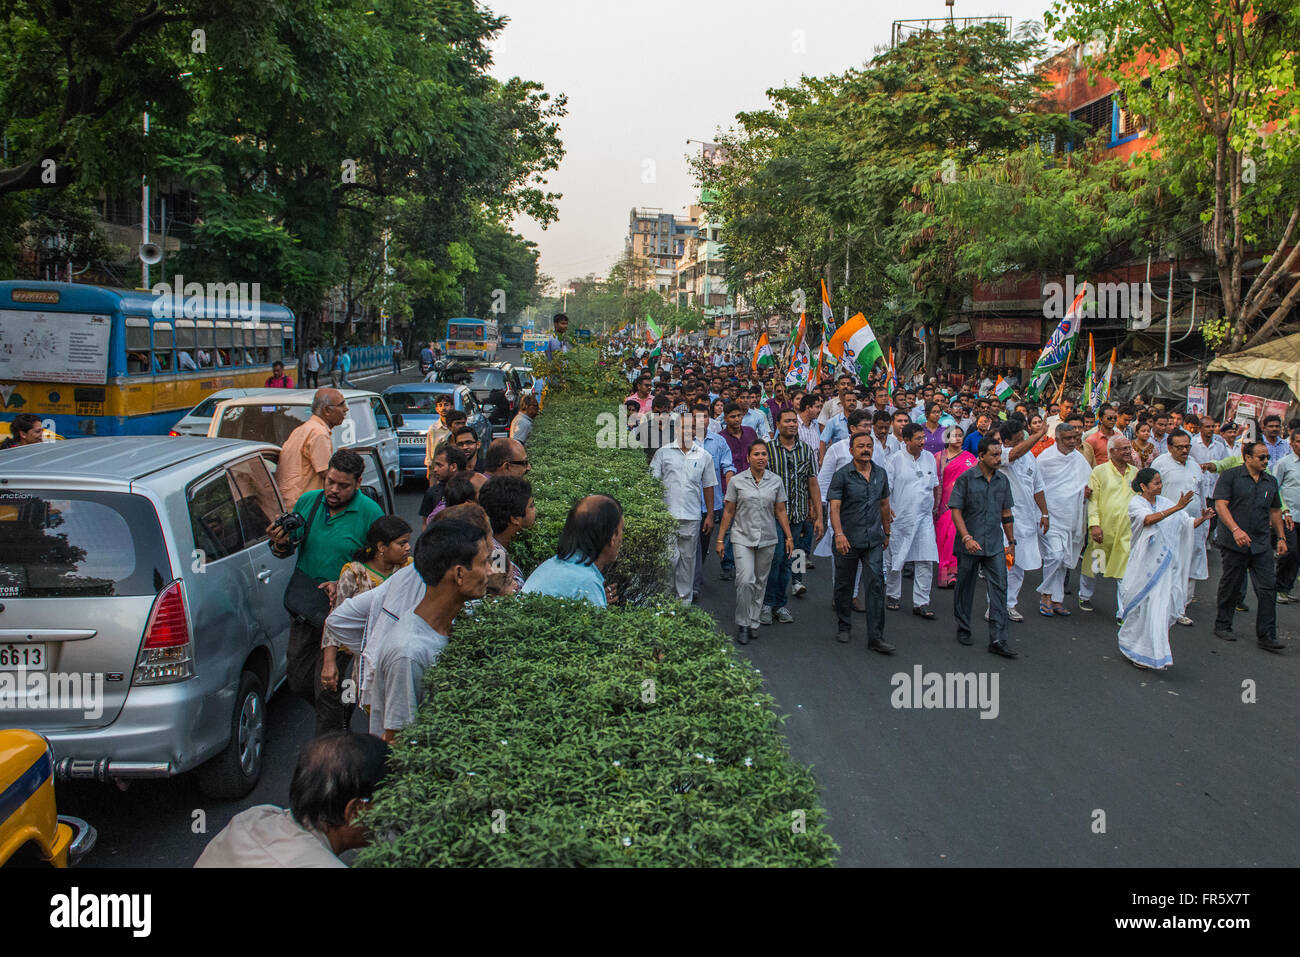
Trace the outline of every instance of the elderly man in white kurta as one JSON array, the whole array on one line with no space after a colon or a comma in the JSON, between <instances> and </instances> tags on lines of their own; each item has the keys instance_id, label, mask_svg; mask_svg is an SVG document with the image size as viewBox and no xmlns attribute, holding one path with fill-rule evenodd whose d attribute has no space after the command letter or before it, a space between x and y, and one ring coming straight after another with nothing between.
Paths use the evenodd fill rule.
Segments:
<instances>
[{"instance_id":1,"label":"elderly man in white kurta","mask_svg":"<svg viewBox=\"0 0 1300 957\"><path fill-rule=\"evenodd\" d=\"M1192 438L1183 430L1176 430L1168 436L1168 451L1156 458L1151 465L1161 474L1163 487L1161 495L1175 502L1188 490L1198 493L1184 509L1194 523L1205 506L1202 491L1206 474L1192 456ZM1187 604L1192 601L1196 581L1208 579L1207 541L1210 523L1203 522L1194 527L1192 553L1189 568L1189 579L1186 591ZM1181 612L1180 624L1190 624L1185 605Z\"/></svg>"},{"instance_id":2,"label":"elderly man in white kurta","mask_svg":"<svg viewBox=\"0 0 1300 957\"><path fill-rule=\"evenodd\" d=\"M1066 570L1077 567L1086 535L1086 503L1085 494L1092 468L1079 449L1081 433L1077 426L1061 422L1057 427L1055 444L1042 452L1037 458L1037 467L1042 482L1049 518L1048 530L1038 532L1043 568L1043 577L1040 589L1040 613L1044 616L1069 616L1070 612L1063 605Z\"/></svg>"},{"instance_id":3,"label":"elderly man in white kurta","mask_svg":"<svg viewBox=\"0 0 1300 957\"><path fill-rule=\"evenodd\" d=\"M1045 533L1050 530L1049 514L1042 480L1032 448L1046 433L1045 425L1026 437L1022 418L1014 417L1002 425L1003 453L1002 469L1011 483L1013 496L1013 526L1016 537L1013 566L1008 570L1007 593L1007 617L1013 621L1024 621L1016 606L1026 572L1040 568L1042 564L1038 541L1040 531Z\"/></svg>"},{"instance_id":4,"label":"elderly man in white kurta","mask_svg":"<svg viewBox=\"0 0 1300 957\"><path fill-rule=\"evenodd\" d=\"M913 613L928 619L936 617L929 606L934 564L939 560L934 520L940 493L934 456L925 451L925 429L921 424L909 423L902 430L903 448L889 456L886 467L890 486L890 507L893 513L890 542L884 556L886 609L900 608L904 564L913 561Z\"/></svg>"}]
</instances>

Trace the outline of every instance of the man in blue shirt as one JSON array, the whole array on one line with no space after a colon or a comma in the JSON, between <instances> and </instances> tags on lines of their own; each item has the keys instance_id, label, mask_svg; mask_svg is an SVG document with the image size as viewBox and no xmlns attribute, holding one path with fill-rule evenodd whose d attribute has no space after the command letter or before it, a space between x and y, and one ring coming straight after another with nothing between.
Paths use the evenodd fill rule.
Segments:
<instances>
[{"instance_id":1,"label":"man in blue shirt","mask_svg":"<svg viewBox=\"0 0 1300 957\"><path fill-rule=\"evenodd\" d=\"M758 437L767 440L771 435L771 426L765 413L750 406L752 400L751 393L744 389L740 389L737 393L735 402L741 407L743 414L741 425L753 429Z\"/></svg>"},{"instance_id":2,"label":"man in blue shirt","mask_svg":"<svg viewBox=\"0 0 1300 957\"><path fill-rule=\"evenodd\" d=\"M352 360L347 346L343 346L341 352L339 359L340 383L341 387L347 388L351 388L352 384L348 380L348 375L351 369L352 364Z\"/></svg>"},{"instance_id":3,"label":"man in blue shirt","mask_svg":"<svg viewBox=\"0 0 1300 957\"><path fill-rule=\"evenodd\" d=\"M720 433L708 431L708 415L709 403L698 401L693 406L693 411L697 442L709 452L713 460L716 479L714 503L717 507L713 514L714 527L720 526L722 514L722 500L725 486L736 473L732 453L729 445ZM697 602L703 586L703 563L709 551L703 548L704 536L701 536L697 551L693 588L693 600ZM723 570L734 569L734 558L730 548L729 535L723 561ZM705 507L704 497L701 489L701 512Z\"/></svg>"},{"instance_id":4,"label":"man in blue shirt","mask_svg":"<svg viewBox=\"0 0 1300 957\"><path fill-rule=\"evenodd\" d=\"M562 340L567 333L569 319L565 313L558 313L553 318L554 334L548 341L545 349L547 360L551 361L557 353L569 352L569 346Z\"/></svg>"},{"instance_id":5,"label":"man in blue shirt","mask_svg":"<svg viewBox=\"0 0 1300 957\"><path fill-rule=\"evenodd\" d=\"M624 525L621 507L614 498L603 495L590 495L577 502L570 511L560 536L556 556L539 565L525 582L521 593L534 593L587 600L600 607L606 607L612 587L605 583L604 572L617 557L624 533Z\"/></svg>"},{"instance_id":6,"label":"man in blue shirt","mask_svg":"<svg viewBox=\"0 0 1300 957\"><path fill-rule=\"evenodd\" d=\"M1261 439L1267 448L1269 455L1269 468L1271 469L1290 452L1290 445L1287 438L1282 437L1282 421L1280 416L1276 414L1267 414L1261 422Z\"/></svg>"}]
</instances>

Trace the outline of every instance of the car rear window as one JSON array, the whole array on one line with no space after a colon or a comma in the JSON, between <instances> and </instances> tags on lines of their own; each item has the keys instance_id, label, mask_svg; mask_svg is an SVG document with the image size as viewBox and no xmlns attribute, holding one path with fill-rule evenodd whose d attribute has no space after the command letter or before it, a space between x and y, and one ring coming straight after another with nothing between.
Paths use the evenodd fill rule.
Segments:
<instances>
[{"instance_id":1,"label":"car rear window","mask_svg":"<svg viewBox=\"0 0 1300 957\"><path fill-rule=\"evenodd\" d=\"M152 504L143 497L124 493L7 489L0 492L0 597L82 597L155 595L173 577L158 519Z\"/></svg>"},{"instance_id":2,"label":"car rear window","mask_svg":"<svg viewBox=\"0 0 1300 957\"><path fill-rule=\"evenodd\" d=\"M215 411L218 402L223 400L215 397L210 397L199 404L188 415L200 418L211 418Z\"/></svg>"},{"instance_id":3,"label":"car rear window","mask_svg":"<svg viewBox=\"0 0 1300 957\"><path fill-rule=\"evenodd\" d=\"M385 393L384 398L389 408L393 413L407 415L432 415L436 412L435 403L438 396L450 394L430 391L426 392L412 392L402 391Z\"/></svg>"},{"instance_id":4,"label":"car rear window","mask_svg":"<svg viewBox=\"0 0 1300 957\"><path fill-rule=\"evenodd\" d=\"M282 446L292 432L311 417L311 408L306 405L264 405L249 404L231 406L222 413L217 428L217 435L224 438L252 440Z\"/></svg>"}]
</instances>

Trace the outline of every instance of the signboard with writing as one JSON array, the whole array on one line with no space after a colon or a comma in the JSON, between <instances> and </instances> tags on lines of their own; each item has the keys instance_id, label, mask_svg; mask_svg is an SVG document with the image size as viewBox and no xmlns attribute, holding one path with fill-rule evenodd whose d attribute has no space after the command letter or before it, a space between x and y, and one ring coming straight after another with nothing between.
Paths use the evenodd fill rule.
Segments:
<instances>
[{"instance_id":1,"label":"signboard with writing","mask_svg":"<svg viewBox=\"0 0 1300 957\"><path fill-rule=\"evenodd\" d=\"M1202 415L1208 411L1208 387L1199 387L1194 386L1188 387L1187 394L1187 412L1191 414Z\"/></svg>"},{"instance_id":2,"label":"signboard with writing","mask_svg":"<svg viewBox=\"0 0 1300 957\"><path fill-rule=\"evenodd\" d=\"M992 343L1042 345L1042 321L1036 318L980 318L974 320L976 338L982 343Z\"/></svg>"},{"instance_id":3,"label":"signboard with writing","mask_svg":"<svg viewBox=\"0 0 1300 957\"><path fill-rule=\"evenodd\" d=\"M0 309L0 380L8 380L100 384L106 384L111 323L110 316L78 313L8 310Z\"/></svg>"},{"instance_id":4,"label":"signboard with writing","mask_svg":"<svg viewBox=\"0 0 1300 957\"><path fill-rule=\"evenodd\" d=\"M1245 428L1244 437L1254 440L1258 439L1258 425L1266 416L1277 415L1285 420L1289 404L1282 400L1270 400L1254 395L1229 392L1226 399L1224 422L1235 421Z\"/></svg>"}]
</instances>

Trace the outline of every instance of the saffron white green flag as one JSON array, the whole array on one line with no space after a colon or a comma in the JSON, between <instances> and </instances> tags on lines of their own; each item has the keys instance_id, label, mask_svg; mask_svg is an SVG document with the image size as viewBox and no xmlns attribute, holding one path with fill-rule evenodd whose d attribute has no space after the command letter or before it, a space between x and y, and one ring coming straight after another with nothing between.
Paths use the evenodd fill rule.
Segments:
<instances>
[{"instance_id":1,"label":"saffron white green flag","mask_svg":"<svg viewBox=\"0 0 1300 957\"><path fill-rule=\"evenodd\" d=\"M775 363L775 357L765 331L760 337L756 345L752 363L752 372L756 374L760 367L770 367Z\"/></svg>"},{"instance_id":2,"label":"saffron white green flag","mask_svg":"<svg viewBox=\"0 0 1300 957\"><path fill-rule=\"evenodd\" d=\"M874 365L884 359L883 352L863 313L858 313L842 325L831 338L830 349L832 356L838 357L846 369L855 373L859 382L865 382Z\"/></svg>"},{"instance_id":3,"label":"saffron white green flag","mask_svg":"<svg viewBox=\"0 0 1300 957\"><path fill-rule=\"evenodd\" d=\"M998 399L1004 402L1011 398L1014 390L1010 384L1005 381L1001 375L998 375L995 385L995 394Z\"/></svg>"}]
</instances>

